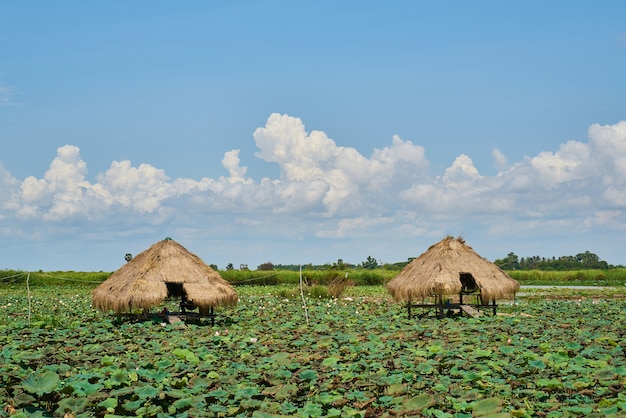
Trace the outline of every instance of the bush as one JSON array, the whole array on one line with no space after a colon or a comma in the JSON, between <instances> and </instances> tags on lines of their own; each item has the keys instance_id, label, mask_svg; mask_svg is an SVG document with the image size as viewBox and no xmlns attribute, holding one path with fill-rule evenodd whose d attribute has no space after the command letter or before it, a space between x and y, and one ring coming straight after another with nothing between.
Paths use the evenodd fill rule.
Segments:
<instances>
[{"instance_id":1,"label":"bush","mask_svg":"<svg viewBox=\"0 0 626 418\"><path fill-rule=\"evenodd\" d=\"M328 288L328 292L331 297L335 298L339 298L345 291L349 287L354 285L353 281L344 276L337 276L329 283Z\"/></svg>"},{"instance_id":2,"label":"bush","mask_svg":"<svg viewBox=\"0 0 626 418\"><path fill-rule=\"evenodd\" d=\"M315 285L310 287L307 289L308 296L311 298L320 299L329 299L330 295L326 286L319 285Z\"/></svg>"}]
</instances>

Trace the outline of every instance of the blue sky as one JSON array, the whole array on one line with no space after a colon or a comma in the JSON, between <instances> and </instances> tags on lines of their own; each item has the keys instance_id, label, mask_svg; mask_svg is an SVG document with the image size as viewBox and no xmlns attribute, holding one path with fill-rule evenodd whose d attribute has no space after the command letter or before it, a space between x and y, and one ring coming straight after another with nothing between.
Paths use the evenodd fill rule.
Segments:
<instances>
[{"instance_id":1,"label":"blue sky","mask_svg":"<svg viewBox=\"0 0 626 418\"><path fill-rule=\"evenodd\" d=\"M626 264L624 237L626 226L626 5L623 1L584 2L420 1L376 2L206 1L0 2L0 269L112 271L123 265L126 252L135 254L170 236L209 263L257 266L268 261L279 264L332 263L338 259L357 264L370 256L387 263L416 256L447 235L462 236L478 253L493 261L512 251L521 256L569 256L589 250L612 264Z\"/></svg>"}]
</instances>

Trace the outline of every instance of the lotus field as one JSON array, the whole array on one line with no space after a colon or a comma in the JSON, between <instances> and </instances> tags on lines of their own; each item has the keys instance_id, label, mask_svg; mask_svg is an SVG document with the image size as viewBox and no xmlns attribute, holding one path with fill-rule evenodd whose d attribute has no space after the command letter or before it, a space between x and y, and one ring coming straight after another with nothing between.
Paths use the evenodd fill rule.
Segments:
<instances>
[{"instance_id":1,"label":"lotus field","mask_svg":"<svg viewBox=\"0 0 626 418\"><path fill-rule=\"evenodd\" d=\"M626 416L626 304L623 290L582 296L574 292L545 295L533 293L513 301L502 301L497 316L436 318L434 314L408 319L404 308L391 300L382 286L349 288L339 300L305 294L305 306L296 287L238 287L239 302L236 308L219 309L215 325L208 323L167 324L158 318L145 321L105 314L91 309L90 287L45 286L27 290L22 286L0 286L0 416L114 417L118 416L261 417L284 416L317 417L395 417L399 416L464 417L482 416L501 417Z\"/></svg>"}]
</instances>

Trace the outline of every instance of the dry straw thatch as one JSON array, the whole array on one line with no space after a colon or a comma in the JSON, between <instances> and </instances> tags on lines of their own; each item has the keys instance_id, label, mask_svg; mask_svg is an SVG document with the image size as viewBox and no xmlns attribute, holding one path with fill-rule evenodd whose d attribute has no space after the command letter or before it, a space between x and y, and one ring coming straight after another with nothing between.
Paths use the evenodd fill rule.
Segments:
<instances>
[{"instance_id":1,"label":"dry straw thatch","mask_svg":"<svg viewBox=\"0 0 626 418\"><path fill-rule=\"evenodd\" d=\"M214 270L194 254L172 239L168 238L158 242L139 254L116 271L92 292L92 306L104 312L113 311L117 313L129 312L134 309L148 309L161 303L168 297L168 284L182 288L188 300L193 302L203 313L220 305L228 306L237 304L237 294L233 287Z\"/></svg>"},{"instance_id":2,"label":"dry straw thatch","mask_svg":"<svg viewBox=\"0 0 626 418\"><path fill-rule=\"evenodd\" d=\"M486 303L509 296L513 296L519 288L519 283L506 274L502 269L480 256L460 238L454 238L449 236L431 246L428 250L412 261L396 276L388 282L387 289L396 301L403 303L419 301L431 296L454 295L460 294L463 288L460 276L467 273L471 274L480 293L482 301Z\"/></svg>"}]
</instances>

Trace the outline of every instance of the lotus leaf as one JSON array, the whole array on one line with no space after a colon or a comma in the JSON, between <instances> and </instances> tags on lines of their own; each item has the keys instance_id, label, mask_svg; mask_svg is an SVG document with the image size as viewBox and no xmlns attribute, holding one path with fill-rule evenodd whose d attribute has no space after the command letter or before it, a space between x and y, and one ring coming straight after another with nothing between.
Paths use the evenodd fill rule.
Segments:
<instances>
[{"instance_id":1,"label":"lotus leaf","mask_svg":"<svg viewBox=\"0 0 626 418\"><path fill-rule=\"evenodd\" d=\"M430 394L426 393L422 393L422 394L408 398L404 404L404 411L418 411L433 405L435 401L434 397Z\"/></svg>"},{"instance_id":2,"label":"lotus leaf","mask_svg":"<svg viewBox=\"0 0 626 418\"><path fill-rule=\"evenodd\" d=\"M101 389L103 385L99 383L90 383L89 380L82 379L78 380L66 380L67 387L71 388L76 396L86 396L91 395L95 393Z\"/></svg>"},{"instance_id":3,"label":"lotus leaf","mask_svg":"<svg viewBox=\"0 0 626 418\"><path fill-rule=\"evenodd\" d=\"M118 357L105 355L101 358L100 362L102 366L108 366L114 364L118 359L116 358Z\"/></svg>"},{"instance_id":4,"label":"lotus leaf","mask_svg":"<svg viewBox=\"0 0 626 418\"><path fill-rule=\"evenodd\" d=\"M68 415L80 413L86 410L90 402L89 398L66 398L59 401L58 406L56 413L59 415Z\"/></svg>"},{"instance_id":5,"label":"lotus leaf","mask_svg":"<svg viewBox=\"0 0 626 418\"><path fill-rule=\"evenodd\" d=\"M295 396L298 390L297 386L293 384L286 384L277 391L274 396L276 400L282 401L288 399L289 399Z\"/></svg>"},{"instance_id":6,"label":"lotus leaf","mask_svg":"<svg viewBox=\"0 0 626 418\"><path fill-rule=\"evenodd\" d=\"M37 372L33 373L22 382L22 386L27 392L34 393L40 397L47 393L51 393L56 389L60 382L60 377L54 372L50 371L46 371L41 373Z\"/></svg>"},{"instance_id":7,"label":"lotus leaf","mask_svg":"<svg viewBox=\"0 0 626 418\"><path fill-rule=\"evenodd\" d=\"M113 372L110 376L110 384L113 386L129 385L131 384L131 380L129 374L124 370L118 369Z\"/></svg>"},{"instance_id":8,"label":"lotus leaf","mask_svg":"<svg viewBox=\"0 0 626 418\"><path fill-rule=\"evenodd\" d=\"M98 407L106 408L107 411L112 413L118 405L118 399L116 398L108 398L98 403Z\"/></svg>"},{"instance_id":9,"label":"lotus leaf","mask_svg":"<svg viewBox=\"0 0 626 418\"><path fill-rule=\"evenodd\" d=\"M159 393L161 391L157 388L153 386L149 385L141 385L143 386L138 386L135 390L135 395L136 393L140 400L141 399L147 399L156 397Z\"/></svg>"},{"instance_id":10,"label":"lotus leaf","mask_svg":"<svg viewBox=\"0 0 626 418\"><path fill-rule=\"evenodd\" d=\"M473 414L476 416L485 416L493 414L498 412L501 410L502 400L493 396L492 398L483 399L475 401L471 406Z\"/></svg>"},{"instance_id":11,"label":"lotus leaf","mask_svg":"<svg viewBox=\"0 0 626 418\"><path fill-rule=\"evenodd\" d=\"M318 373L313 370L302 370L298 375L301 379L306 380L317 380L318 378Z\"/></svg>"},{"instance_id":12,"label":"lotus leaf","mask_svg":"<svg viewBox=\"0 0 626 418\"><path fill-rule=\"evenodd\" d=\"M322 417L324 414L321 405L313 403L307 403L303 408L299 409L299 415L303 417Z\"/></svg>"},{"instance_id":13,"label":"lotus leaf","mask_svg":"<svg viewBox=\"0 0 626 418\"><path fill-rule=\"evenodd\" d=\"M306 326L299 299L277 298L275 288L242 287L242 302L227 315L232 318L213 327L190 324L182 331L147 321L118 320L80 307L82 302L73 302L74 309L58 319L56 329L50 329L51 319L41 316L46 325L39 329L0 317L0 402L40 406L41 412L32 407L20 413L52 415L62 400L89 399L89 413L167 416L245 416L267 414L290 416L308 415L333 416L374 416L405 411L406 400L431 395L433 403L418 413L430 417L471 416L479 402L493 398L501 400L501 411L486 415L528 417L550 413L556 416L591 416L619 414L626 410L626 399L622 393L626 375L626 360L623 347L626 310L622 299L604 303L573 303L562 300L518 299L517 310L529 316L485 316L481 319L456 318L408 320L402 307L389 302L384 293L342 301L311 300L309 306L310 324ZM51 392L40 395L26 390L22 383L33 374L49 373L55 373L60 381ZM32 306L60 305L56 288ZM62 296L68 300L76 296L76 289L67 289L71 296ZM81 299L89 306L88 292Z\"/></svg>"},{"instance_id":14,"label":"lotus leaf","mask_svg":"<svg viewBox=\"0 0 626 418\"><path fill-rule=\"evenodd\" d=\"M13 397L13 400L14 406L26 406L34 404L36 402L36 398L28 394L24 393L20 393Z\"/></svg>"}]
</instances>

